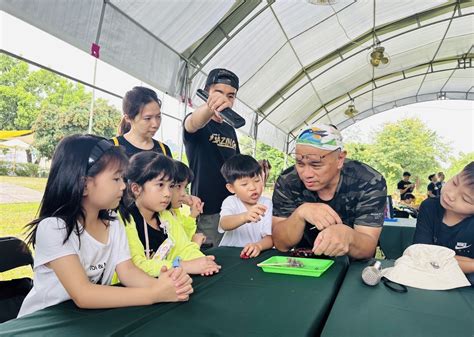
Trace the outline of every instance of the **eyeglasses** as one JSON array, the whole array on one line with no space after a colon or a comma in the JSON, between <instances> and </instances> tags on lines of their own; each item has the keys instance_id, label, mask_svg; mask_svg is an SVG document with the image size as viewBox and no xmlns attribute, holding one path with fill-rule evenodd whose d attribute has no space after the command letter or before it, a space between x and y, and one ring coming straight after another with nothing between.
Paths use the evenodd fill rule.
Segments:
<instances>
[{"instance_id":1,"label":"eyeglasses","mask_svg":"<svg viewBox=\"0 0 474 337\"><path fill-rule=\"evenodd\" d=\"M306 159L312 163L318 163L322 162L322 160L330 155L335 152L341 150L340 148L336 148L336 149L324 155L310 154L303 155L295 153L291 153L290 155L295 161L300 162Z\"/></svg>"},{"instance_id":2,"label":"eyeglasses","mask_svg":"<svg viewBox=\"0 0 474 337\"><path fill-rule=\"evenodd\" d=\"M88 163L86 172L88 172L93 165L98 161L103 154L111 148L119 145L117 145L106 139L102 139L93 147L91 151L88 159Z\"/></svg>"}]
</instances>

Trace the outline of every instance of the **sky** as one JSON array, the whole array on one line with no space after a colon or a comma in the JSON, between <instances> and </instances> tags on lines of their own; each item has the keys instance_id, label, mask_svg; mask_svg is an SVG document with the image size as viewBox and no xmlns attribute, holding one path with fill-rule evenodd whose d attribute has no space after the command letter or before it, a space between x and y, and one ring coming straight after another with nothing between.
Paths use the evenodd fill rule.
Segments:
<instances>
[{"instance_id":1,"label":"sky","mask_svg":"<svg viewBox=\"0 0 474 337\"><path fill-rule=\"evenodd\" d=\"M370 141L374 131L381 129L382 125L387 122L394 122L404 118L417 117L424 121L428 128L436 132L444 141L452 146L453 154L474 152L474 101L446 100L418 103L386 111L365 119L343 130L343 136L348 140L366 142ZM88 54L0 10L0 44L1 48L34 61L44 66L53 68L89 83L93 83L94 63L96 59ZM96 85L122 96L135 85L149 85L99 60L97 66ZM165 116L162 123L167 127L161 127L155 137L165 142L180 145L180 122ZM163 101L163 112L181 118L185 112L185 106L171 97L159 92L160 97ZM108 99L110 103L121 109L121 100L96 90L96 96Z\"/></svg>"}]
</instances>

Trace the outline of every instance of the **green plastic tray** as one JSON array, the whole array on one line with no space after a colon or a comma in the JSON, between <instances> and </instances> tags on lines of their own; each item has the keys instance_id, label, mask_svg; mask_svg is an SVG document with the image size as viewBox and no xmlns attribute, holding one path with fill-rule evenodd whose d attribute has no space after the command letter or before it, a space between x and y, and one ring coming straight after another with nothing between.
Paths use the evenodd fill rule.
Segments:
<instances>
[{"instance_id":1,"label":"green plastic tray","mask_svg":"<svg viewBox=\"0 0 474 337\"><path fill-rule=\"evenodd\" d=\"M296 258L290 257L302 263L303 263L303 267L274 266L262 266L263 271L269 273L274 273L294 275L310 276L315 277L320 277L325 271L329 269L334 262L333 260L323 259L300 258ZM279 263L286 263L288 260L288 256L274 256L262 262L262 264Z\"/></svg>"}]
</instances>

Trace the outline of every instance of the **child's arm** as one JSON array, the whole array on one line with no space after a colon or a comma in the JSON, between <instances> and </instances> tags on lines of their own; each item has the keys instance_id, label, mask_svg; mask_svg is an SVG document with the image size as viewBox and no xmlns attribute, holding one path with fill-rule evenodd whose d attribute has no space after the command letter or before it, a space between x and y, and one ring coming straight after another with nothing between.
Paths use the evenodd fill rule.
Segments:
<instances>
[{"instance_id":1,"label":"child's arm","mask_svg":"<svg viewBox=\"0 0 474 337\"><path fill-rule=\"evenodd\" d=\"M261 220L261 217L263 217L267 209L265 205L261 204L257 204L253 206L246 212L235 215L231 215L221 216L219 224L221 228L225 231L229 231L237 228L248 222L257 222Z\"/></svg>"},{"instance_id":2,"label":"child's arm","mask_svg":"<svg viewBox=\"0 0 474 337\"><path fill-rule=\"evenodd\" d=\"M197 227L196 222L196 218L195 218L190 215L188 215L180 209L175 209L174 211L176 215L176 218L178 221L182 226L188 238L191 240L193 236L196 232Z\"/></svg>"},{"instance_id":3,"label":"child's arm","mask_svg":"<svg viewBox=\"0 0 474 337\"><path fill-rule=\"evenodd\" d=\"M190 274L199 274L202 276L210 276L219 272L222 266L216 264L214 255L209 255L205 256L191 260L181 262L182 267L184 271Z\"/></svg>"},{"instance_id":4,"label":"child's arm","mask_svg":"<svg viewBox=\"0 0 474 337\"><path fill-rule=\"evenodd\" d=\"M461 256L456 255L455 257L461 269L465 274L474 273L474 259L469 257Z\"/></svg>"},{"instance_id":5,"label":"child's arm","mask_svg":"<svg viewBox=\"0 0 474 337\"><path fill-rule=\"evenodd\" d=\"M155 279L139 268L131 260L127 260L120 263L116 266L116 272L120 280L121 284L127 287L151 287L154 283ZM162 267L162 270L167 270L166 267Z\"/></svg>"},{"instance_id":6,"label":"child's arm","mask_svg":"<svg viewBox=\"0 0 474 337\"><path fill-rule=\"evenodd\" d=\"M188 202L187 204L190 208L190 216L195 219L201 214L203 213L203 210L204 204L199 197L188 195Z\"/></svg>"},{"instance_id":7,"label":"child's arm","mask_svg":"<svg viewBox=\"0 0 474 337\"><path fill-rule=\"evenodd\" d=\"M272 237L271 235L267 235L259 241L255 243L250 243L245 246L241 252L241 255L245 255L251 258L256 257L263 251L269 249L273 247L273 242Z\"/></svg>"},{"instance_id":8,"label":"child's arm","mask_svg":"<svg viewBox=\"0 0 474 337\"><path fill-rule=\"evenodd\" d=\"M77 255L68 255L51 261L47 264L55 273L63 286L77 306L81 308L109 308L130 306L147 305L159 302L184 301L188 299L193 290L191 284L192 281L188 275L179 270L168 273L163 273L159 280L155 280L151 279L145 282L147 286L135 288L127 288L93 284L89 280L81 264Z\"/></svg>"},{"instance_id":9,"label":"child's arm","mask_svg":"<svg viewBox=\"0 0 474 337\"><path fill-rule=\"evenodd\" d=\"M163 266L171 269L171 261L163 260L151 259L147 259L144 252L144 247L140 240L136 227L134 222L130 222L125 228L127 238L131 256L133 264L149 275L155 277L159 276ZM123 281L120 279L121 283Z\"/></svg>"},{"instance_id":10,"label":"child's arm","mask_svg":"<svg viewBox=\"0 0 474 337\"><path fill-rule=\"evenodd\" d=\"M167 258L167 260L172 260L179 255L182 259L181 265L184 271L190 274L199 274L208 276L219 272L221 267L215 263L214 256L206 256L200 251L199 246L195 243L190 241L181 225L167 210L160 213L160 219L169 223L168 229L170 238L172 238L174 245L170 253Z\"/></svg>"}]
</instances>

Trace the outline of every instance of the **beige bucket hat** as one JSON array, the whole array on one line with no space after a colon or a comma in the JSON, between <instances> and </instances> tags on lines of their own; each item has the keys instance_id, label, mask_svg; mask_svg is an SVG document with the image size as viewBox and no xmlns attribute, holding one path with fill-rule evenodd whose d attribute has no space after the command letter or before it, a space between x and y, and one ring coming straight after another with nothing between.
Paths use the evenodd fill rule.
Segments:
<instances>
[{"instance_id":1,"label":"beige bucket hat","mask_svg":"<svg viewBox=\"0 0 474 337\"><path fill-rule=\"evenodd\" d=\"M403 256L396 260L394 267L383 269L382 275L391 281L416 288L431 290L447 290L471 285L461 269L455 257L455 252L447 247L423 244L414 244L405 249Z\"/></svg>"}]
</instances>

